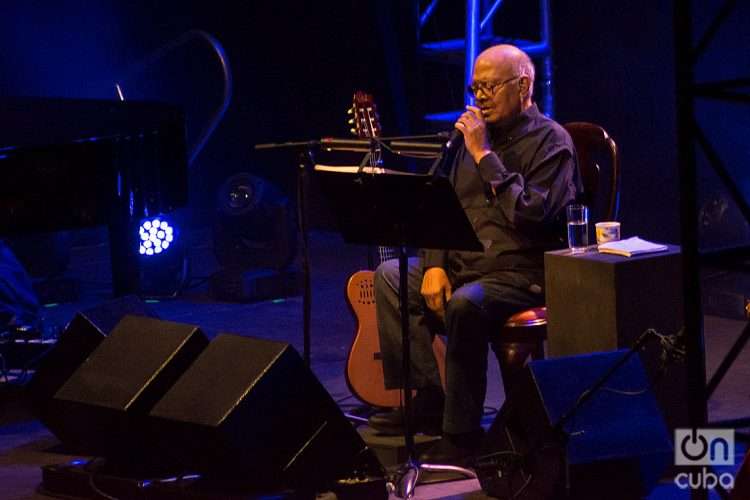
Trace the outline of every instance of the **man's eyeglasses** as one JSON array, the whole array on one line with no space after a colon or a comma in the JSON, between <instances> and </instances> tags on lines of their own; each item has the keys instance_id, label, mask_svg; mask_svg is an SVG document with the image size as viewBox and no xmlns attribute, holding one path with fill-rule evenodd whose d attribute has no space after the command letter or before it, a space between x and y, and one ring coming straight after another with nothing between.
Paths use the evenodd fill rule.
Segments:
<instances>
[{"instance_id":1,"label":"man's eyeglasses","mask_svg":"<svg viewBox=\"0 0 750 500\"><path fill-rule=\"evenodd\" d=\"M483 93L486 96L492 96L503 87L503 86L512 81L520 78L520 76L516 76L511 78L504 81L498 82L475 82L468 86L467 87L467 92L471 95L476 97L479 92Z\"/></svg>"}]
</instances>

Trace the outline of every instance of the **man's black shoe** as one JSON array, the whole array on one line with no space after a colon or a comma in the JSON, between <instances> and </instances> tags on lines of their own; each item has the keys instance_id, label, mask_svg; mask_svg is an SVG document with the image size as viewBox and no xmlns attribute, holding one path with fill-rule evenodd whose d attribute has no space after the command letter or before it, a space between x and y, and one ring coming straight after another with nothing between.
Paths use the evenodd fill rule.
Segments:
<instances>
[{"instance_id":1,"label":"man's black shoe","mask_svg":"<svg viewBox=\"0 0 750 500\"><path fill-rule=\"evenodd\" d=\"M404 415L402 410L399 408L386 412L377 413L368 418L368 425L374 430L380 434L387 435L404 435ZM430 435L440 435L442 424L442 414L414 414L412 421L413 433L422 433Z\"/></svg>"},{"instance_id":2,"label":"man's black shoe","mask_svg":"<svg viewBox=\"0 0 750 500\"><path fill-rule=\"evenodd\" d=\"M419 461L422 463L446 465L454 465L462 467L471 467L476 456L480 448L484 432L481 428L480 430L473 432L461 434L454 434L444 433L442 438L419 457Z\"/></svg>"}]
</instances>

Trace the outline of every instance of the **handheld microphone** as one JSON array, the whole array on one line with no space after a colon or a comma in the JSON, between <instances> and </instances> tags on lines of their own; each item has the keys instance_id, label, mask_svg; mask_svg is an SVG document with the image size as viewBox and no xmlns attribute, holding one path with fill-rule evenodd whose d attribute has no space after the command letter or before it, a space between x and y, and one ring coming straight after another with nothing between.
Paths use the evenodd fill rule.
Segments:
<instances>
[{"instance_id":1,"label":"handheld microphone","mask_svg":"<svg viewBox=\"0 0 750 500\"><path fill-rule=\"evenodd\" d=\"M445 143L443 156L448 158L452 157L464 142L464 137L462 132L455 128L450 134L446 143ZM496 196L491 184L482 180L484 188L485 197L489 205Z\"/></svg>"},{"instance_id":2,"label":"handheld microphone","mask_svg":"<svg viewBox=\"0 0 750 500\"><path fill-rule=\"evenodd\" d=\"M462 132L457 129L453 129L450 133L447 140L445 144L445 151L450 152L454 151L460 147L463 142L464 138Z\"/></svg>"},{"instance_id":3,"label":"handheld microphone","mask_svg":"<svg viewBox=\"0 0 750 500\"><path fill-rule=\"evenodd\" d=\"M458 149L464 141L463 134L457 129L455 129L450 132L443 132L439 134L443 137L447 137L447 141L443 145L441 154L437 157L430 170L430 175L448 175L449 170L451 169Z\"/></svg>"}]
</instances>

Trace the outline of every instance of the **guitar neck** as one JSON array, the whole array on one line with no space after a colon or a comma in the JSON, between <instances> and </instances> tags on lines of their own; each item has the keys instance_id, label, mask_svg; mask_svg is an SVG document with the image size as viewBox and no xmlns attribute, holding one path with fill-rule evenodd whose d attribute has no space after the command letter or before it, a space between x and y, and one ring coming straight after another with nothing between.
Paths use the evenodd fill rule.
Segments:
<instances>
[{"instance_id":1,"label":"guitar neck","mask_svg":"<svg viewBox=\"0 0 750 500\"><path fill-rule=\"evenodd\" d=\"M356 91L353 97L353 101L351 111L354 116L351 122L356 126L352 130L359 138L375 138L379 137L381 128L377 111L372 95L361 91ZM382 148L379 142L373 141L370 153L367 158L370 167L377 167L383 164L382 158L383 154ZM397 252L394 247L378 246L378 260L377 265L397 257ZM372 268L375 264L373 256L372 247L370 247L368 253L368 263Z\"/></svg>"}]
</instances>

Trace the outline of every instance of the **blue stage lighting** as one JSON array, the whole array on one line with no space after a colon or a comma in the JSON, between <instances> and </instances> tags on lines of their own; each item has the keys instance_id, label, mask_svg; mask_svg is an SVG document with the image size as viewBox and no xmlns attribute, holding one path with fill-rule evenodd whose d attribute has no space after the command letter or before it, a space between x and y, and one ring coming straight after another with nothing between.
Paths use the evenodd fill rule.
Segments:
<instances>
[{"instance_id":1,"label":"blue stage lighting","mask_svg":"<svg viewBox=\"0 0 750 500\"><path fill-rule=\"evenodd\" d=\"M139 255L151 256L160 254L170 247L175 238L176 232L175 228L162 218L158 217L154 217L142 221L139 228Z\"/></svg>"}]
</instances>

